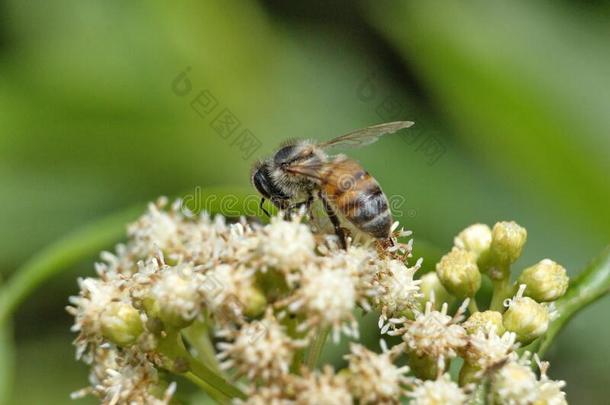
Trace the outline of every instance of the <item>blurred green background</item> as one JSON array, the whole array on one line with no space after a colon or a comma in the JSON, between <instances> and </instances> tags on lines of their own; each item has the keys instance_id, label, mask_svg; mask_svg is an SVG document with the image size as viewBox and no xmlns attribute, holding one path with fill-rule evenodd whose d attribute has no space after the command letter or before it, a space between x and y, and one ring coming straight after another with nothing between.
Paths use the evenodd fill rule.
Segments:
<instances>
[{"instance_id":1,"label":"blurred green background","mask_svg":"<svg viewBox=\"0 0 610 405\"><path fill-rule=\"evenodd\" d=\"M250 165L288 137L328 138L363 126L398 119L415 120L416 126L400 135L386 138L368 149L352 152L396 199L403 223L419 237L448 250L456 233L470 223L514 219L530 231L522 267L547 256L565 265L574 275L610 240L610 51L610 6L600 1L525 2L332 1L232 0L218 1L146 2L58 0L53 2L0 0L0 273L3 280L39 249L79 226L133 204L199 187L227 185L248 186ZM93 273L92 258L43 285L18 312L13 323L16 346L16 370L11 404L64 404L70 392L87 385L87 370L73 359L71 320L64 310L68 296L77 292L75 277ZM552 378L567 380L568 400L581 404L606 403L610 368L610 300L605 299L580 314L561 335L550 354ZM214 129L214 120L226 107L241 124L228 138ZM218 103L211 113L201 116L189 104L203 90ZM236 139L246 128L261 142L258 149L242 150ZM187 67L191 90L187 95L177 94L173 82Z\"/></svg>"}]
</instances>

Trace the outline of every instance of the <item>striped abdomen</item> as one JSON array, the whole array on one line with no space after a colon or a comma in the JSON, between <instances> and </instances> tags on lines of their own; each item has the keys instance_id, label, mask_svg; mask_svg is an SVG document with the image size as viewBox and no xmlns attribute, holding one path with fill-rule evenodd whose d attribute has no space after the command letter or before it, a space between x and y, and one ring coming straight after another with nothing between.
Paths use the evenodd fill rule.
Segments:
<instances>
[{"instance_id":1,"label":"striped abdomen","mask_svg":"<svg viewBox=\"0 0 610 405\"><path fill-rule=\"evenodd\" d=\"M393 221L388 205L388 201L376 180L355 161L340 156L335 161L328 163L322 174L322 191L339 212L360 230L376 238L389 238Z\"/></svg>"}]
</instances>

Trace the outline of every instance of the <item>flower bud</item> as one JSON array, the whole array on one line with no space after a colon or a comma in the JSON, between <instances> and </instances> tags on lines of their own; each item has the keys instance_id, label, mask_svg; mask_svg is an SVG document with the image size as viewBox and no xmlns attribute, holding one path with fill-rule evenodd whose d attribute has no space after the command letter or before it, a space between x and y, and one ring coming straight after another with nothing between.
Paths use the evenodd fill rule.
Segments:
<instances>
[{"instance_id":1,"label":"flower bud","mask_svg":"<svg viewBox=\"0 0 610 405\"><path fill-rule=\"evenodd\" d=\"M435 358L424 355L419 357L415 352L408 352L408 364L410 368L417 377L424 380L434 380L439 374L439 361ZM447 360L447 368L448 366L449 360Z\"/></svg>"},{"instance_id":2,"label":"flower bud","mask_svg":"<svg viewBox=\"0 0 610 405\"><path fill-rule=\"evenodd\" d=\"M440 309L441 305L446 302L449 303L454 299L445 288L440 281L436 272L430 272L421 277L420 291L421 291L423 295L422 304L429 301L434 303L435 309Z\"/></svg>"},{"instance_id":3,"label":"flower bud","mask_svg":"<svg viewBox=\"0 0 610 405\"><path fill-rule=\"evenodd\" d=\"M469 384L474 383L478 383L482 374L483 374L482 369L478 365L468 362L464 362L460 370L459 377L459 385L463 387Z\"/></svg>"},{"instance_id":4,"label":"flower bud","mask_svg":"<svg viewBox=\"0 0 610 405\"><path fill-rule=\"evenodd\" d=\"M265 295L259 289L254 286L245 287L245 289L243 292L245 297L244 308L244 314L249 317L256 317L264 313L265 309L267 306L267 301Z\"/></svg>"},{"instance_id":5,"label":"flower bud","mask_svg":"<svg viewBox=\"0 0 610 405\"><path fill-rule=\"evenodd\" d=\"M476 256L474 253L453 247L452 251L445 255L436 266L436 272L442 284L450 293L459 298L473 297L480 287L481 283L481 276L476 263Z\"/></svg>"},{"instance_id":6,"label":"flower bud","mask_svg":"<svg viewBox=\"0 0 610 405\"><path fill-rule=\"evenodd\" d=\"M547 308L528 297L522 297L524 286L522 284L516 297L511 300L508 309L503 315L503 325L509 331L516 333L518 339L521 343L526 344L532 341L546 332L548 328L550 317Z\"/></svg>"},{"instance_id":7,"label":"flower bud","mask_svg":"<svg viewBox=\"0 0 610 405\"><path fill-rule=\"evenodd\" d=\"M494 260L497 264L508 265L512 264L520 257L522 250L527 238L527 230L511 220L511 222L499 222L494 225L492 232L492 239L490 248L490 252Z\"/></svg>"},{"instance_id":8,"label":"flower bud","mask_svg":"<svg viewBox=\"0 0 610 405\"><path fill-rule=\"evenodd\" d=\"M104 310L101 315L101 330L104 337L119 346L128 346L136 342L138 338L143 331L143 325L139 313L134 307L127 303L121 302L111 302Z\"/></svg>"},{"instance_id":9,"label":"flower bud","mask_svg":"<svg viewBox=\"0 0 610 405\"><path fill-rule=\"evenodd\" d=\"M494 330L496 335L500 336L504 334L505 330L503 323L502 315L500 312L488 310L489 311L477 312L473 313L463 324L463 326L470 335L475 334L480 331L487 334Z\"/></svg>"},{"instance_id":10,"label":"flower bud","mask_svg":"<svg viewBox=\"0 0 610 405\"><path fill-rule=\"evenodd\" d=\"M535 265L525 269L518 279L518 284L526 284L526 288L524 294L539 302L546 302L553 301L564 295L568 287L569 280L565 268L553 261L548 259L544 259Z\"/></svg>"},{"instance_id":11,"label":"flower bud","mask_svg":"<svg viewBox=\"0 0 610 405\"><path fill-rule=\"evenodd\" d=\"M454 245L461 249L469 251L475 254L477 258L485 251L489 249L492 239L492 232L488 225L482 224L475 224L466 228L454 238Z\"/></svg>"}]
</instances>

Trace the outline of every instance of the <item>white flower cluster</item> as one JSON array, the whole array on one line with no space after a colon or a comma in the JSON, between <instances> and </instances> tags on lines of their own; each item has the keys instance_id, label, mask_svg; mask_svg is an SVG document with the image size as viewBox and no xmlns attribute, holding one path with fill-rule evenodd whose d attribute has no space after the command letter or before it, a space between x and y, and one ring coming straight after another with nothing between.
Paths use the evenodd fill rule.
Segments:
<instances>
[{"instance_id":1,"label":"white flower cluster","mask_svg":"<svg viewBox=\"0 0 610 405\"><path fill-rule=\"evenodd\" d=\"M546 365L541 366L542 377L531 379L516 355L516 334L502 330L502 315L494 311L476 312L464 323L467 301L450 316L448 303L427 302L417 272L423 263L420 259L410 266L412 241L398 244L398 239L411 233L396 230L391 244L352 244L342 251L327 235L315 234L300 216L288 221L275 217L266 225L241 219L231 223L221 216L183 214L180 201L170 205L163 199L151 205L144 215L128 227L127 242L117 246L115 253L102 252L102 262L96 265L97 276L79 280L80 294L71 298L68 310L75 318L77 357L91 365L90 387L77 392L75 396L93 394L106 404L168 404L177 386L165 380L178 373L203 387L226 385L218 393L243 404L397 404L406 397L416 404L466 404L480 379L491 374L493 396L509 404L524 391L541 403L564 403L563 384L546 378ZM338 372L328 365L316 370L316 347L328 332L335 342L343 337L359 339L358 313L371 311L378 313L380 333L400 336L402 341L389 349L383 340L381 354L353 342L345 358L348 367ZM480 255L489 239L480 228L475 235L462 234L461 247L475 247ZM461 356L465 361L458 385L446 374L451 359ZM446 279L451 279L457 292L463 279L472 285L472 278L452 275L453 260L441 266ZM437 276L429 285L440 282Z\"/></svg>"}]
</instances>

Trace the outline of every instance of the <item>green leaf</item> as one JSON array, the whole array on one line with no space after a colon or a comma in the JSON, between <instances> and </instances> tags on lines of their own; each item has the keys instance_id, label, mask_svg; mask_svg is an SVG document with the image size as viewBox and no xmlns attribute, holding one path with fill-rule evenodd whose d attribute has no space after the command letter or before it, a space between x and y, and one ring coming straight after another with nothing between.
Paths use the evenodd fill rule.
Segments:
<instances>
[{"instance_id":1,"label":"green leaf","mask_svg":"<svg viewBox=\"0 0 610 405\"><path fill-rule=\"evenodd\" d=\"M604 83L610 63L604 28L544 3L472 1L468 3L416 1L418 2L376 2L375 24L394 44L421 80L440 110L451 118L465 142L476 156L505 179L504 187L511 186L523 193L522 197L547 208L552 215L562 216L564 222L599 238L605 238L610 228L610 211L606 208L610 197L610 189L607 185L609 138L600 135L610 132L610 119L604 108L610 104L610 93L600 90L600 83ZM560 213L571 212L568 217Z\"/></svg>"},{"instance_id":2,"label":"green leaf","mask_svg":"<svg viewBox=\"0 0 610 405\"><path fill-rule=\"evenodd\" d=\"M14 274L0 290L0 326L4 323L13 312L38 286L51 277L81 260L95 254L118 240L124 235L126 224L135 218L143 210L141 205L103 219L78 230L49 246L33 257L21 267Z\"/></svg>"},{"instance_id":3,"label":"green leaf","mask_svg":"<svg viewBox=\"0 0 610 405\"><path fill-rule=\"evenodd\" d=\"M12 333L12 329L8 323L0 326L0 404L7 404L11 393L11 389L13 385L14 356L14 351Z\"/></svg>"}]
</instances>

